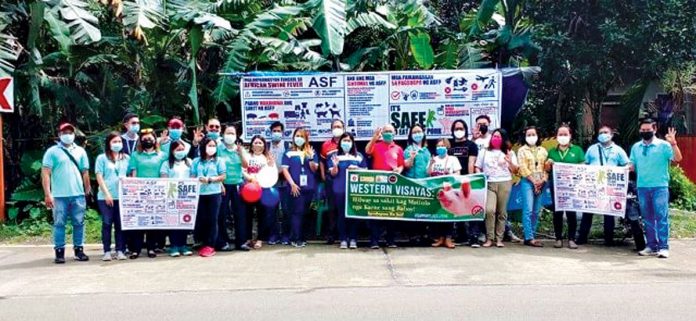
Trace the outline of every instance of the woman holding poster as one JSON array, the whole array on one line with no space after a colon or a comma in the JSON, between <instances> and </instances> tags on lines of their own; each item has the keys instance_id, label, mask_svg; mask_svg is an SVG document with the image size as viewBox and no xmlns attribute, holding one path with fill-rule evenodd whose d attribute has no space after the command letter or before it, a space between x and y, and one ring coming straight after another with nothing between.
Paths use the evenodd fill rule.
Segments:
<instances>
[{"instance_id":1,"label":"woman holding poster","mask_svg":"<svg viewBox=\"0 0 696 321\"><path fill-rule=\"evenodd\" d=\"M427 170L428 174L432 177L447 175L460 175L462 168L458 158L447 153L449 148L451 147L449 141L445 138L438 140L436 148L436 157L431 158ZM434 247L444 246L451 249L455 248L455 243L452 241L453 223L435 223L435 233L438 238L432 245Z\"/></svg>"},{"instance_id":2,"label":"woman holding poster","mask_svg":"<svg viewBox=\"0 0 696 321\"><path fill-rule=\"evenodd\" d=\"M476 163L476 171L485 173L487 180L487 188L486 217L485 221L487 241L481 246L490 248L495 240L495 246L500 248L504 247L503 240L507 215L507 207L510 193L512 186L512 174L516 172L518 167L517 159L514 152L510 150L511 143L508 138L507 132L503 129L496 129L491 135L488 147L479 151L479 155Z\"/></svg>"},{"instance_id":3,"label":"woman holding poster","mask_svg":"<svg viewBox=\"0 0 696 321\"><path fill-rule=\"evenodd\" d=\"M200 240L203 246L199 251L199 256L206 257L214 256L216 253L214 248L217 240L218 228L218 219L222 198L222 183L225 179L226 175L225 163L217 157L218 151L217 140L206 136L201 143L201 155L193 161L191 168L191 177L198 179L200 183L199 198L199 202L195 227L195 233L201 237Z\"/></svg>"},{"instance_id":4,"label":"woman holding poster","mask_svg":"<svg viewBox=\"0 0 696 321\"><path fill-rule=\"evenodd\" d=\"M582 164L585 160L585 156L581 147L571 144L572 132L570 126L566 124L562 124L557 130L556 136L557 146L549 150L548 155L548 159L546 163L546 170L550 172L553 168L553 163L561 163ZM566 211L554 211L553 222L556 240L554 246L556 248L563 248L563 220L564 212L567 219L568 225L568 246L571 250L579 248L575 242L577 227L577 219L576 212ZM552 186L551 190L554 194L553 181L551 181Z\"/></svg>"},{"instance_id":5,"label":"woman holding poster","mask_svg":"<svg viewBox=\"0 0 696 321\"><path fill-rule=\"evenodd\" d=\"M367 167L365 159L363 155L357 151L353 136L348 133L344 133L340 138L339 149L328 161L328 165L332 178L332 189L337 209L337 224L341 249L351 248L349 249L357 249L357 231L358 221L355 219L348 219L345 217L346 193L345 189L346 185L347 171L350 169L366 169Z\"/></svg>"},{"instance_id":6,"label":"woman holding poster","mask_svg":"<svg viewBox=\"0 0 696 321\"><path fill-rule=\"evenodd\" d=\"M305 214L309 211L311 202L314 196L314 192L316 187L315 173L318 168L318 156L309 144L309 132L303 128L296 128L293 134L291 150L286 152L283 158L282 164L284 176L289 184L291 196L289 204L291 216L291 227L290 240L292 245L299 248L307 246L302 227Z\"/></svg>"},{"instance_id":7,"label":"woman holding poster","mask_svg":"<svg viewBox=\"0 0 696 321\"><path fill-rule=\"evenodd\" d=\"M173 178L182 179L191 177L191 160L187 157L189 145L181 140L175 140L170 143L167 161L163 163L160 169L160 177L165 178ZM186 246L186 239L189 231L185 230L173 230L169 232L170 244L169 253L170 257L178 257L181 255L188 256L192 255L191 249Z\"/></svg>"},{"instance_id":8,"label":"woman holding poster","mask_svg":"<svg viewBox=\"0 0 696 321\"><path fill-rule=\"evenodd\" d=\"M541 146L541 141L536 127L530 126L523 131L523 137L525 144L518 150L519 166L519 174L522 178L520 182L523 205L523 216L524 244L528 246L539 247L543 247L543 245L539 240L535 239L535 234L537 229L541 207L542 192L548 179L548 175L544 168L549 153Z\"/></svg>"}]
</instances>

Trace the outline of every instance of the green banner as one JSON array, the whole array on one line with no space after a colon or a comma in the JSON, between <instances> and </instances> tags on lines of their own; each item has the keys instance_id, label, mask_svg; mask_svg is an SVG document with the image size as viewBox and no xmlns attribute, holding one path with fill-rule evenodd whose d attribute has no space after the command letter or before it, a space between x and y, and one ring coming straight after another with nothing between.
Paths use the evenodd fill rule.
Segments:
<instances>
[{"instance_id":1,"label":"green banner","mask_svg":"<svg viewBox=\"0 0 696 321\"><path fill-rule=\"evenodd\" d=\"M485 174L457 175L451 175L420 179L411 179L393 172L385 171L361 170L350 170L348 174L346 194L346 217L360 219L381 219L409 221L443 222L466 221L480 221L484 219L487 190Z\"/></svg>"}]
</instances>

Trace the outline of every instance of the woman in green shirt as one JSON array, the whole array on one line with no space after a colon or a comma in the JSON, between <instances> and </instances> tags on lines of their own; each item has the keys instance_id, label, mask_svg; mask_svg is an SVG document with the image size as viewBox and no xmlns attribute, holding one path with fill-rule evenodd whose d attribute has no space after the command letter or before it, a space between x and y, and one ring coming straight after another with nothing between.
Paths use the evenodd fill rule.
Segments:
<instances>
[{"instance_id":1,"label":"woman in green shirt","mask_svg":"<svg viewBox=\"0 0 696 321\"><path fill-rule=\"evenodd\" d=\"M571 144L572 132L570 126L566 124L562 124L557 130L556 139L558 143L556 147L552 148L548 151L548 159L546 163L546 171L552 172L554 163L560 163L583 164L585 159L584 153L581 147ZM575 242L577 227L577 221L576 212L564 211L554 211L553 220L556 241L554 247L559 248L563 247L563 217L565 212L568 223L568 246L571 250L579 248ZM553 181L551 178L551 190L554 194Z\"/></svg>"},{"instance_id":2,"label":"woman in green shirt","mask_svg":"<svg viewBox=\"0 0 696 321\"><path fill-rule=\"evenodd\" d=\"M160 173L161 165L168 158L159 149L154 131L151 129L142 129L137 144L137 152L132 154L129 163L130 177L147 178L160 178ZM164 247L164 244L156 244L156 239L162 239L161 232L153 230L144 231L142 230L129 231L129 250L131 251L130 258L134 260L138 258L143 247L143 236L146 235L146 244L148 252L148 257L155 258L156 254L155 250L157 246Z\"/></svg>"},{"instance_id":3,"label":"woman in green shirt","mask_svg":"<svg viewBox=\"0 0 696 321\"><path fill-rule=\"evenodd\" d=\"M227 223L227 219L232 215L234 216L235 244L235 249L243 251L249 251L250 247L245 242L249 238L246 234L247 219L246 208L245 204L241 198L240 192L243 181L242 169L247 169L248 157L246 152L242 147L238 138L236 126L229 125L224 129L223 136L223 143L219 147L218 153L219 157L226 165L226 176L224 182L224 193L218 221L219 230L218 234L217 249L223 251L230 250L230 239L227 233L228 228Z\"/></svg>"},{"instance_id":4,"label":"woman in green shirt","mask_svg":"<svg viewBox=\"0 0 696 321\"><path fill-rule=\"evenodd\" d=\"M415 123L410 129L408 137L408 145L404 151L404 176L416 179L429 177L427 169L432 156L428 149L424 126ZM417 245L430 240L424 237L427 233L426 228L426 224L422 222L402 222L402 228L405 228L412 244Z\"/></svg>"}]
</instances>

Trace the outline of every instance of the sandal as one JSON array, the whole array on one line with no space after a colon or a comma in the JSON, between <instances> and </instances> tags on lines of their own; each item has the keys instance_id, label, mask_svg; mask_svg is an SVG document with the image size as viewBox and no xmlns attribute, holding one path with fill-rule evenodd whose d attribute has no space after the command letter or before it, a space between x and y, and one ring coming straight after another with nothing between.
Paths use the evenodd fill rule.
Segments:
<instances>
[{"instance_id":1,"label":"sandal","mask_svg":"<svg viewBox=\"0 0 696 321\"><path fill-rule=\"evenodd\" d=\"M140 254L138 253L133 252L133 253L130 254L129 258L132 259L136 259L138 258Z\"/></svg>"},{"instance_id":2,"label":"sandal","mask_svg":"<svg viewBox=\"0 0 696 321\"><path fill-rule=\"evenodd\" d=\"M263 242L260 240L258 240L254 243L253 248L256 249L261 249L263 245Z\"/></svg>"},{"instance_id":3,"label":"sandal","mask_svg":"<svg viewBox=\"0 0 696 321\"><path fill-rule=\"evenodd\" d=\"M496 243L496 247L499 248L504 248L505 246L503 242L501 241L499 241Z\"/></svg>"},{"instance_id":4,"label":"sandal","mask_svg":"<svg viewBox=\"0 0 696 321\"><path fill-rule=\"evenodd\" d=\"M148 257L151 258L156 258L157 256L156 252L154 250L150 250L149 252L148 250Z\"/></svg>"},{"instance_id":5,"label":"sandal","mask_svg":"<svg viewBox=\"0 0 696 321\"><path fill-rule=\"evenodd\" d=\"M483 244L482 243L482 247L487 248L488 248L492 247L493 243L492 241L488 240Z\"/></svg>"},{"instance_id":6,"label":"sandal","mask_svg":"<svg viewBox=\"0 0 696 321\"><path fill-rule=\"evenodd\" d=\"M535 247L543 247L543 245L539 240L533 239L531 240L526 240L524 241L524 245Z\"/></svg>"}]
</instances>

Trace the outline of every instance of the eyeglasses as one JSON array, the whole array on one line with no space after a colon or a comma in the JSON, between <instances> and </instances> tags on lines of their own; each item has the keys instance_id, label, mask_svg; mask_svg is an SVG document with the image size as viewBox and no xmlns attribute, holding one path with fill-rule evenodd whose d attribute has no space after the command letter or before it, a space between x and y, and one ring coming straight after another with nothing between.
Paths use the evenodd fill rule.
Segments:
<instances>
[{"instance_id":1,"label":"eyeglasses","mask_svg":"<svg viewBox=\"0 0 696 321\"><path fill-rule=\"evenodd\" d=\"M139 132L142 134L147 134L154 133L154 130L151 128L145 128L147 129L143 129Z\"/></svg>"},{"instance_id":2,"label":"eyeglasses","mask_svg":"<svg viewBox=\"0 0 696 321\"><path fill-rule=\"evenodd\" d=\"M222 127L219 125L208 125L208 127L214 129L218 129Z\"/></svg>"}]
</instances>

